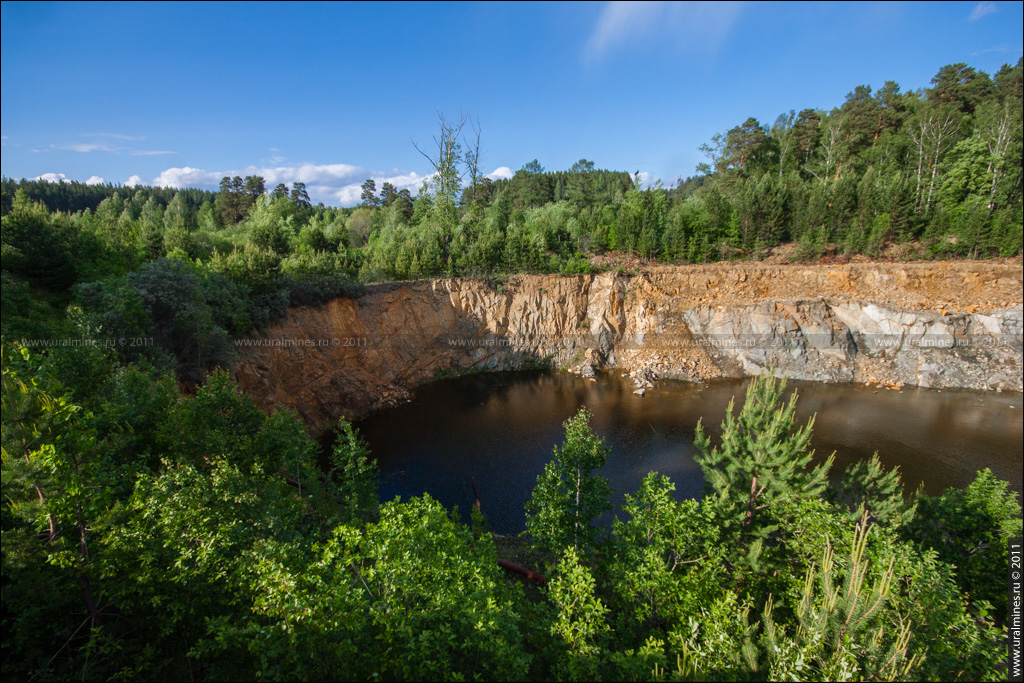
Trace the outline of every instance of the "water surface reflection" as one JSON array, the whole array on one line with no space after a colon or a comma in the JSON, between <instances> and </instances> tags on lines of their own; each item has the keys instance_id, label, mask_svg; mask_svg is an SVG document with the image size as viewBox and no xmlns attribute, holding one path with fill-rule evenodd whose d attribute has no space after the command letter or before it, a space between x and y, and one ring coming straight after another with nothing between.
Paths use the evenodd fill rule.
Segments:
<instances>
[{"instance_id":1,"label":"water surface reflection","mask_svg":"<svg viewBox=\"0 0 1024 683\"><path fill-rule=\"evenodd\" d=\"M740 405L747 381L722 381L702 385L662 380L643 397L632 394L633 385L617 374L606 374L594 382L564 373L522 372L484 374L437 382L418 388L415 402L373 416L357 424L381 466L381 499L418 495L426 491L449 507L456 505L466 514L474 500L469 475L475 476L492 528L499 533L517 533L524 527L523 507L555 444L563 439L562 423L584 405L594 414L593 429L607 440L612 453L605 471L617 493L613 501L617 508L623 493L635 491L645 473L654 470L672 477L680 497L700 498L703 486L702 473L692 458L694 429L700 418L715 438L731 397ZM837 469L878 452L886 466L900 465L909 491L923 482L929 494L969 483L978 469L988 467L1020 494L1022 487L1022 399L1021 395L905 389L900 393L859 386L790 382L789 387L799 392L798 413L801 424L816 412L813 443L820 458L835 451Z\"/></svg>"}]
</instances>

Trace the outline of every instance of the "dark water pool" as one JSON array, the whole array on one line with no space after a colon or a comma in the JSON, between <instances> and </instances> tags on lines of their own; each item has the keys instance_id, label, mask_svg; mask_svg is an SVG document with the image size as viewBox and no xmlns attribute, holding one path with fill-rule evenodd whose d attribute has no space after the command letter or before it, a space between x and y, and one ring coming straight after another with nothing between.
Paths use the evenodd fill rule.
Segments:
<instances>
[{"instance_id":1,"label":"dark water pool","mask_svg":"<svg viewBox=\"0 0 1024 683\"><path fill-rule=\"evenodd\" d=\"M729 400L735 395L740 407L747 381L722 381L703 385L661 380L643 397L633 395L633 384L617 374L602 375L596 382L557 372L519 372L476 375L433 383L419 388L414 402L373 416L357 424L381 466L381 500L427 493L466 514L474 501L470 476L476 477L483 507L495 532L516 534L524 528L524 505L555 444L563 440L562 423L584 405L593 413L592 427L612 449L604 473L611 479L617 508L624 492L634 492L645 473L655 470L672 478L680 497L700 498L704 479L692 456L694 430L699 418L715 439ZM799 391L798 414L801 424L816 413L813 441L818 458L836 452L836 470L878 452L886 466L900 465L908 492L923 482L929 494L969 483L977 470L988 466L1020 495L1022 488L1022 395L909 389L897 392L858 386L789 382L789 389Z\"/></svg>"}]
</instances>

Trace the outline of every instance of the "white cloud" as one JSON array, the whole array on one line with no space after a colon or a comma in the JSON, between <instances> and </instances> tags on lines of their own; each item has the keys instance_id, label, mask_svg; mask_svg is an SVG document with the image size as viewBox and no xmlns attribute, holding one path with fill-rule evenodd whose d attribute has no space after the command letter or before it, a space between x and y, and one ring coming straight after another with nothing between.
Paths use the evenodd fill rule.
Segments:
<instances>
[{"instance_id":1,"label":"white cloud","mask_svg":"<svg viewBox=\"0 0 1024 683\"><path fill-rule=\"evenodd\" d=\"M650 187L659 180L650 173L645 171L640 171L638 175L639 176L635 176L638 180L640 187L645 189Z\"/></svg>"},{"instance_id":2,"label":"white cloud","mask_svg":"<svg viewBox=\"0 0 1024 683\"><path fill-rule=\"evenodd\" d=\"M509 179L513 177L514 173L508 166L503 166L496 169L487 176L493 180L502 179Z\"/></svg>"},{"instance_id":3,"label":"white cloud","mask_svg":"<svg viewBox=\"0 0 1024 683\"><path fill-rule=\"evenodd\" d=\"M186 166L181 168L171 168L164 171L152 181L153 185L160 187L208 187L215 188L224 174L205 171ZM132 179L138 179L138 176L132 176ZM143 184L136 181L134 184Z\"/></svg>"},{"instance_id":4,"label":"white cloud","mask_svg":"<svg viewBox=\"0 0 1024 683\"><path fill-rule=\"evenodd\" d=\"M370 176L374 181L378 192L381 190L384 182L389 182L399 191L407 189L415 196L424 182L430 179L433 175L422 176L414 172L406 174L401 174L389 176L375 175ZM341 188L334 193L333 201L343 206L351 206L359 203L362 190L362 183L367 178L363 178L359 183L353 183Z\"/></svg>"},{"instance_id":5,"label":"white cloud","mask_svg":"<svg viewBox=\"0 0 1024 683\"><path fill-rule=\"evenodd\" d=\"M361 184L352 184L340 189L335 193L334 198L335 202L343 206L352 206L360 202L361 190Z\"/></svg>"},{"instance_id":6,"label":"white cloud","mask_svg":"<svg viewBox=\"0 0 1024 683\"><path fill-rule=\"evenodd\" d=\"M59 182L68 183L72 182L68 177L61 173L56 173L48 172L31 179L39 181L40 180L53 183Z\"/></svg>"},{"instance_id":7,"label":"white cloud","mask_svg":"<svg viewBox=\"0 0 1024 683\"><path fill-rule=\"evenodd\" d=\"M691 50L714 50L729 33L739 16L742 2L648 2L612 1L605 5L582 54L584 61L597 61L609 54L628 45L659 40Z\"/></svg>"},{"instance_id":8,"label":"white cloud","mask_svg":"<svg viewBox=\"0 0 1024 683\"><path fill-rule=\"evenodd\" d=\"M245 169L244 175L260 174L267 180L268 184L302 182L308 186L313 185L338 186L338 184L351 182L357 178L361 181L365 179L367 171L359 167L346 164L313 164L308 163L295 166L251 167Z\"/></svg>"},{"instance_id":9,"label":"white cloud","mask_svg":"<svg viewBox=\"0 0 1024 683\"><path fill-rule=\"evenodd\" d=\"M150 181L136 174L129 177L123 184L127 187L146 185L168 188L194 187L216 191L222 177L259 175L263 177L269 190L280 183L290 186L296 182L304 183L312 201L331 205L352 206L359 203L363 181L372 177L379 192L385 182L392 184L398 191L407 189L415 196L425 181L429 181L433 174L424 175L414 172L402 172L396 169L389 173L370 171L358 166L343 164L313 164L309 163L290 166L254 166L224 171L209 171L188 166L168 168ZM513 177L513 173L509 167L503 165L487 175L493 179ZM36 178L53 182L72 182L64 174L48 173ZM98 176L91 176L85 184L103 184L107 180Z\"/></svg>"},{"instance_id":10,"label":"white cloud","mask_svg":"<svg viewBox=\"0 0 1024 683\"><path fill-rule=\"evenodd\" d=\"M988 1L983 1L974 6L969 17L969 21L975 21L987 15L997 12L997 8L994 2Z\"/></svg>"},{"instance_id":11,"label":"white cloud","mask_svg":"<svg viewBox=\"0 0 1024 683\"><path fill-rule=\"evenodd\" d=\"M55 183L57 182L68 183L74 182L74 179L68 178L64 173L56 173L48 172L34 178L31 180L40 180ZM105 179L99 176L93 175L86 180L83 184L90 185L101 185L106 183ZM134 178L139 179L135 175Z\"/></svg>"},{"instance_id":12,"label":"white cloud","mask_svg":"<svg viewBox=\"0 0 1024 683\"><path fill-rule=\"evenodd\" d=\"M296 182L304 183L312 201L328 204L349 206L359 203L362 183L369 177L374 180L379 191L384 182L389 182L399 190L409 189L414 195L427 177L414 172L404 173L396 171L390 174L368 171L361 167L345 164L306 164L291 166L249 166L245 168L223 171L210 171L189 167L176 167L167 169L153 180L152 184L161 187L196 187L215 190L224 176L262 176L270 189L280 183L290 185ZM145 181L134 175L128 184L140 184Z\"/></svg>"}]
</instances>

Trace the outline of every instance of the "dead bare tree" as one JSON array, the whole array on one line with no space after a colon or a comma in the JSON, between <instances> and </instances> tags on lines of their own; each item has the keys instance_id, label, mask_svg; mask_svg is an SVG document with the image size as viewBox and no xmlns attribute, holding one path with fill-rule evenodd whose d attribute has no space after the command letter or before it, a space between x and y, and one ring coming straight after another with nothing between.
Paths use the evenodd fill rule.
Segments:
<instances>
[{"instance_id":1,"label":"dead bare tree","mask_svg":"<svg viewBox=\"0 0 1024 683\"><path fill-rule=\"evenodd\" d=\"M481 176L480 168L481 156L481 128L478 120L474 123L471 118L469 122L473 133L473 138L467 144L467 149L464 155L464 164L470 179L470 202L474 202L477 198L477 189Z\"/></svg>"},{"instance_id":2,"label":"dead bare tree","mask_svg":"<svg viewBox=\"0 0 1024 683\"><path fill-rule=\"evenodd\" d=\"M414 148L428 160L434 170L430 183L434 193L434 210L441 224L450 231L457 221L456 202L462 179L462 175L459 170L462 163L462 145L461 140L463 128L469 122L468 115L460 110L457 120L451 121L442 112L438 111L438 132L432 137L436 151L427 154L413 139ZM446 246L451 235L446 234Z\"/></svg>"}]
</instances>

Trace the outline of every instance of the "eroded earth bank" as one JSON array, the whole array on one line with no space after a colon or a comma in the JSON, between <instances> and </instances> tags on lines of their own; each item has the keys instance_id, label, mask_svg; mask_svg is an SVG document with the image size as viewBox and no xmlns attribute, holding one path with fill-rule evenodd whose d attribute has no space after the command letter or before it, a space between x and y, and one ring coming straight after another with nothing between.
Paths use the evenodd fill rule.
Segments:
<instances>
[{"instance_id":1,"label":"eroded earth bank","mask_svg":"<svg viewBox=\"0 0 1024 683\"><path fill-rule=\"evenodd\" d=\"M352 417L408 400L414 387L442 375L474 370L510 370L546 364L589 375L601 367L630 372L640 392L658 377L698 381L755 374L770 361L794 380L1022 391L1022 264L1015 262L930 262L906 264L786 265L733 264L652 268L636 275L611 273L574 276L517 276L497 285L483 280L453 279L375 286L358 298L339 298L319 307L296 308L259 338L240 340L234 373L241 387L266 410L278 404L295 409L315 433L329 428L340 415Z\"/></svg>"}]
</instances>

